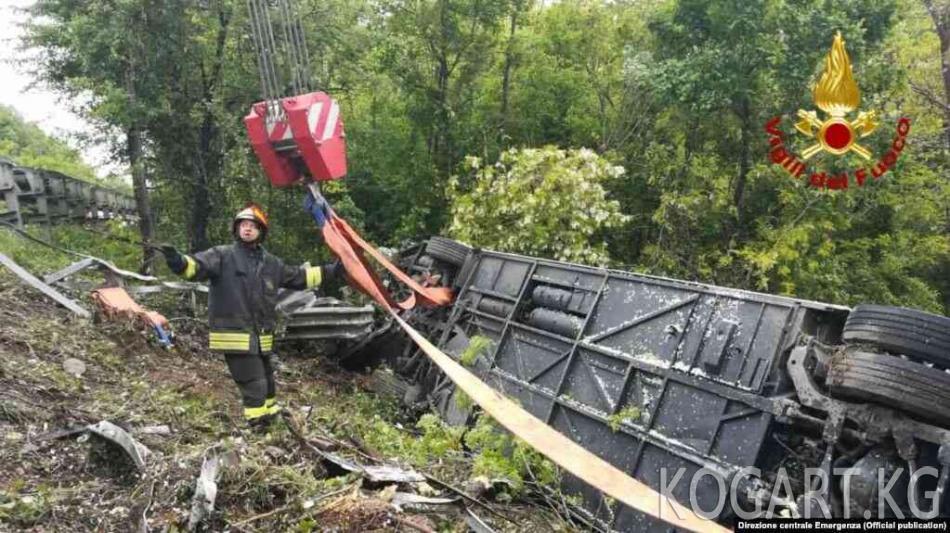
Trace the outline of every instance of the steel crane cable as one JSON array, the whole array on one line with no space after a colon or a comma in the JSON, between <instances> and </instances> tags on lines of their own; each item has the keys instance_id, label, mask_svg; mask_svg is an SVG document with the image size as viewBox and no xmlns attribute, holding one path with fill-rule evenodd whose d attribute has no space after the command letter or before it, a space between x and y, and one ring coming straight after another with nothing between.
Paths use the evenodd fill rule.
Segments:
<instances>
[{"instance_id":1,"label":"steel crane cable","mask_svg":"<svg viewBox=\"0 0 950 533\"><path fill-rule=\"evenodd\" d=\"M294 93L298 94L302 93L301 79L299 67L300 61L297 44L293 36L291 15L287 0L278 0L278 5L282 19L281 22L281 28L283 33L285 49L286 50L291 81Z\"/></svg>"},{"instance_id":2,"label":"steel crane cable","mask_svg":"<svg viewBox=\"0 0 950 533\"><path fill-rule=\"evenodd\" d=\"M263 96L267 104L267 114L279 114L280 110L277 102L281 95L281 86L276 67L276 42L273 35L273 31L269 13L265 0L247 0L248 11L251 24L251 33L258 51L259 63L259 69L262 85Z\"/></svg>"},{"instance_id":3,"label":"steel crane cable","mask_svg":"<svg viewBox=\"0 0 950 533\"><path fill-rule=\"evenodd\" d=\"M264 98L267 103L268 113L282 114L278 101L281 97L285 96L280 74L285 70L290 70L290 88L297 94L311 91L309 55L301 23L292 0L247 0L247 4L252 37L257 51L261 84ZM278 41L274 35L274 21L281 25L282 40L278 49ZM272 21L269 3L275 8L275 17Z\"/></svg>"},{"instance_id":4,"label":"steel crane cable","mask_svg":"<svg viewBox=\"0 0 950 533\"><path fill-rule=\"evenodd\" d=\"M304 89L311 92L314 88L311 82L311 74L309 53L302 26L301 19L297 17L293 26L293 28L297 35L299 45L302 51L302 62L301 67L305 75L304 79L305 83Z\"/></svg>"},{"instance_id":5,"label":"steel crane cable","mask_svg":"<svg viewBox=\"0 0 950 533\"><path fill-rule=\"evenodd\" d=\"M278 64L276 60L277 48L273 32L273 26L270 17L270 13L265 4L264 0L260 0L261 11L263 15L262 23L266 45L271 52L271 57L269 63L273 90L270 102L271 110L277 116L282 116L282 110L278 104L278 100L282 95L280 79L277 69Z\"/></svg>"},{"instance_id":6,"label":"steel crane cable","mask_svg":"<svg viewBox=\"0 0 950 533\"><path fill-rule=\"evenodd\" d=\"M263 98L268 101L272 98L269 70L266 64L270 59L265 48L260 26L261 22L258 3L256 0L247 0L248 13L252 39L258 56L258 68Z\"/></svg>"},{"instance_id":7,"label":"steel crane cable","mask_svg":"<svg viewBox=\"0 0 950 533\"><path fill-rule=\"evenodd\" d=\"M297 59L295 66L299 72L299 78L301 83L300 92L311 92L309 54L304 34L302 28L301 17L299 17L292 0L284 0L289 6L288 10L292 18L290 21L289 27L292 37L292 41L297 50Z\"/></svg>"},{"instance_id":8,"label":"steel crane cable","mask_svg":"<svg viewBox=\"0 0 950 533\"><path fill-rule=\"evenodd\" d=\"M281 22L285 44L288 55L288 64L295 93L301 94L310 90L309 76L310 72L309 63L309 55L300 20L292 0L278 0L278 5L282 18Z\"/></svg>"}]
</instances>

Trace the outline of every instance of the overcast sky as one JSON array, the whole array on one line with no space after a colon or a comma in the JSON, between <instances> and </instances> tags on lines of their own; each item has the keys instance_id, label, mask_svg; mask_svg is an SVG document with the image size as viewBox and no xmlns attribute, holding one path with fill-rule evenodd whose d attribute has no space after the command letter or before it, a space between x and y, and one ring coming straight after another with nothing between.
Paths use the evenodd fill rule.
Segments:
<instances>
[{"instance_id":1,"label":"overcast sky","mask_svg":"<svg viewBox=\"0 0 950 533\"><path fill-rule=\"evenodd\" d=\"M55 94L40 88L28 88L32 80L10 61L17 53L17 42L20 32L18 25L26 16L17 10L33 5L34 0L0 0L0 103L14 108L28 121L35 123L46 132L64 139L76 148L80 148L84 160L97 169L97 174L104 175L111 171L120 174L125 174L123 167L109 164L107 148L103 146L80 147L74 136L83 133L92 133L90 126L80 118L69 111L69 102L60 98Z\"/></svg>"}]
</instances>

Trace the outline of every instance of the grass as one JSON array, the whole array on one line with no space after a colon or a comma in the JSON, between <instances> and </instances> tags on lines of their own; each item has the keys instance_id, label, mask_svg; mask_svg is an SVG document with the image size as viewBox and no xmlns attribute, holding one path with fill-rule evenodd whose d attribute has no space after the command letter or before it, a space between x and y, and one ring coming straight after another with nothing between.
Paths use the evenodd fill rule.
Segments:
<instances>
[{"instance_id":1,"label":"grass","mask_svg":"<svg viewBox=\"0 0 950 533\"><path fill-rule=\"evenodd\" d=\"M144 331L130 324L78 320L41 297L4 269L0 271L0 389L4 395L0 410L0 529L127 530L128 514L108 514L113 508L143 509L148 505L149 527L183 531L201 461L211 447L240 458L236 465L222 470L215 512L208 525L211 530L224 530L234 523L281 509L253 523L253 530L318 531L326 518L323 504L306 504L360 481L353 474L329 478L320 460L298 442L281 420L268 435L244 431L238 395L223 362L203 349L205 331L199 323L178 321L178 348L169 352L150 344ZM459 486L472 476L511 479L514 494L524 494L524 479L557 479L553 466L483 418L473 430L448 426L432 413L417 418L394 401L361 389L359 376L341 370L325 359L297 359L284 357L288 370L279 375L279 396L308 438L331 437L394 463L409 466ZM172 435L140 437L152 452L148 473L126 483L88 467L87 445L72 438L43 442L37 451L24 452L20 449L39 433L107 419L133 431L146 425L167 424ZM61 363L70 356L82 360L88 369L80 379L64 373ZM438 522L438 531L462 531L465 526L456 518L446 517ZM41 271L60 267L38 255L29 266ZM168 314L163 306L175 303L158 298L142 302ZM347 447L337 452L356 461L366 461ZM0 246L13 247L9 233L0 231ZM532 508L525 521L545 515L543 510Z\"/></svg>"},{"instance_id":2,"label":"grass","mask_svg":"<svg viewBox=\"0 0 950 533\"><path fill-rule=\"evenodd\" d=\"M460 363L465 366L470 367L474 365L478 358L482 355L488 355L492 346L492 340L484 336L476 335L470 339L469 344L460 356Z\"/></svg>"},{"instance_id":3,"label":"grass","mask_svg":"<svg viewBox=\"0 0 950 533\"><path fill-rule=\"evenodd\" d=\"M58 225L48 228L42 225L28 225L25 230L32 236L62 248L112 261L118 267L129 270L137 270L141 261L141 247L126 241L136 241L138 237L134 227L115 221L110 221L102 223L87 224L87 226L69 225ZM80 259L79 257L46 247L26 239L5 226L0 226L0 251L35 275L56 271Z\"/></svg>"},{"instance_id":4,"label":"grass","mask_svg":"<svg viewBox=\"0 0 950 533\"><path fill-rule=\"evenodd\" d=\"M618 432L622 424L626 422L639 420L641 413L640 407L635 406L628 406L614 414L609 416L607 420L608 425L613 432Z\"/></svg>"}]
</instances>

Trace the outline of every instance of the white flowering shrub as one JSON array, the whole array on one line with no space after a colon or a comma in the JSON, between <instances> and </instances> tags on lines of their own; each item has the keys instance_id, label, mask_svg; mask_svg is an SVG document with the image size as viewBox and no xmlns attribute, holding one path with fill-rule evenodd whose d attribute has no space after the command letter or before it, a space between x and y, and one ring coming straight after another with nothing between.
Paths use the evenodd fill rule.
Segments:
<instances>
[{"instance_id":1,"label":"white flowering shrub","mask_svg":"<svg viewBox=\"0 0 950 533\"><path fill-rule=\"evenodd\" d=\"M618 201L608 199L604 184L623 175L625 169L610 163L588 148L563 150L552 146L537 148L512 149L503 153L494 165L484 167L478 158L468 156L465 163L471 173L472 185L468 192L460 192L458 179L453 177L448 188L452 214L447 233L457 239L479 247L593 265L605 265L609 258L603 238L604 231L622 225L629 218L622 214Z\"/></svg>"}]
</instances>

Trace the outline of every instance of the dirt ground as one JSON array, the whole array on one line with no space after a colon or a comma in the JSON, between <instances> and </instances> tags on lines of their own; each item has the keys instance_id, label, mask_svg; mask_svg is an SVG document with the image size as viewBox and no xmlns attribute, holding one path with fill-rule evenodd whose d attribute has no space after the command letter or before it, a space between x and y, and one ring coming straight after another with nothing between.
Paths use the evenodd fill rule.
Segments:
<instances>
[{"instance_id":1,"label":"dirt ground","mask_svg":"<svg viewBox=\"0 0 950 533\"><path fill-rule=\"evenodd\" d=\"M278 376L279 397L287 412L267 433L249 431L242 418L238 395L222 360L205 349L204 321L190 317L184 300L168 294L142 301L172 319L177 346L169 351L157 345L144 328L128 323L81 321L25 286L6 270L0 270L0 531L187 531L197 477L204 459L217 456L222 463L213 511L202 519L200 531L469 531L469 511L498 531L571 531L576 529L550 506L536 503L526 490L517 495L469 490L478 473L473 452L465 446L459 430L445 428L427 417L421 426L419 415L365 390L366 376L341 370L331 359L303 352L282 354L283 367ZM123 428L148 449L144 470L138 472L125 453L87 432L63 433L104 419ZM430 477L426 482L368 482L362 475L343 470L322 455L327 451L364 465L387 464L415 470ZM449 499L452 503L399 505L400 494ZM68 359L80 360L85 371L79 372Z\"/></svg>"}]
</instances>

